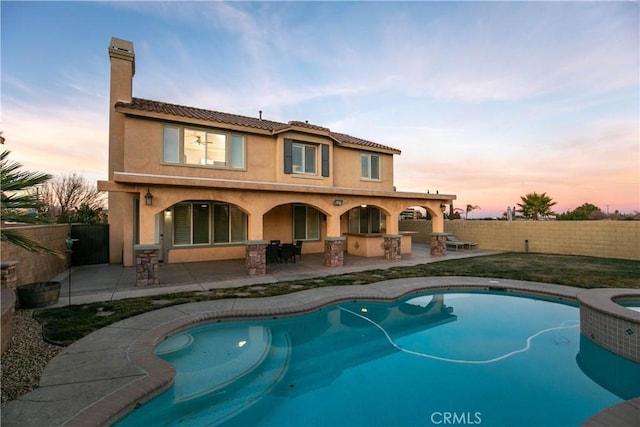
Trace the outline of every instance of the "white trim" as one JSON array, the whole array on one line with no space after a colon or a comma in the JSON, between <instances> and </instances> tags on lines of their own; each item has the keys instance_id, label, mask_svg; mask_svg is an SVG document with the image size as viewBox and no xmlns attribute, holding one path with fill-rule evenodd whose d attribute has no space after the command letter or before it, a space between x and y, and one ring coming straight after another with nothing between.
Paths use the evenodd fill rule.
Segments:
<instances>
[{"instance_id":1,"label":"white trim","mask_svg":"<svg viewBox=\"0 0 640 427\"><path fill-rule=\"evenodd\" d=\"M317 192L322 192L328 194L353 193L354 192L358 195L378 196L382 197L405 198L421 198L429 200L449 200L456 197L452 195L441 194L437 195L425 193L419 193L401 192L384 190L366 189L350 187L334 187L309 185L308 183L303 184L270 182L213 178L195 177L154 174L130 172L122 172L114 171L114 181L117 182L116 176L126 177L172 179L190 181L200 181L224 184L223 187L234 188L229 184L267 185L277 187L281 187L284 192L289 188L293 188L308 189L312 188Z\"/></svg>"}]
</instances>

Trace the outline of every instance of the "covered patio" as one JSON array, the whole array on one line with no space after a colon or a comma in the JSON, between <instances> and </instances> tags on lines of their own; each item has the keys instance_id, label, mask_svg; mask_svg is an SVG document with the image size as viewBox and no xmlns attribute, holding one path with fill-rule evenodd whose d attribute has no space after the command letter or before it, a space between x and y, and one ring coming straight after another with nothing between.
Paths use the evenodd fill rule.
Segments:
<instances>
[{"instance_id":1,"label":"covered patio","mask_svg":"<svg viewBox=\"0 0 640 427\"><path fill-rule=\"evenodd\" d=\"M259 276L249 276L243 259L168 264L159 264L159 286L136 287L136 267L127 267L117 264L76 267L72 268L70 278L67 270L52 280L61 282L60 298L57 306L69 305L69 295L73 305L143 296L159 295L185 291L206 291L214 289L239 287L249 285L265 285L278 282L351 273L361 271L416 265L427 263L492 254L496 252L479 250L455 252L449 252L444 256L431 255L429 243L414 242L411 254L403 256L401 260L390 261L382 257L369 258L345 253L343 267L329 267L322 264L324 254L305 254L294 263L276 263L267 265L267 274Z\"/></svg>"}]
</instances>

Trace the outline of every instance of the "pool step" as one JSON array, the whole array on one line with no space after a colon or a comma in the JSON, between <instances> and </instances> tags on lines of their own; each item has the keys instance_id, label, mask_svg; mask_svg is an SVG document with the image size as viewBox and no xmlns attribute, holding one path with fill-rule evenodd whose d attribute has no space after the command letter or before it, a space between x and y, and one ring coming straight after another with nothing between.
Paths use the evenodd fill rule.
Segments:
<instances>
[{"instance_id":1,"label":"pool step","mask_svg":"<svg viewBox=\"0 0 640 427\"><path fill-rule=\"evenodd\" d=\"M204 396L220 392L227 386L236 382L260 366L268 355L271 347L271 329L260 326L221 329L214 334L200 335L186 348L180 344L185 340L179 335L171 338L176 341L176 345L169 343L159 350L176 348L176 352L167 352L161 353L162 357L171 363L176 363L177 371L173 388L173 398L174 404L184 402Z\"/></svg>"},{"instance_id":2,"label":"pool step","mask_svg":"<svg viewBox=\"0 0 640 427\"><path fill-rule=\"evenodd\" d=\"M202 409L192 410L191 415L183 417L179 422L183 425L217 425L239 414L253 405L263 396L272 390L275 385L282 379L288 369L291 352L291 347L288 335L283 332L272 335L272 344L268 353L261 365L250 374L229 385L201 403Z\"/></svg>"}]
</instances>

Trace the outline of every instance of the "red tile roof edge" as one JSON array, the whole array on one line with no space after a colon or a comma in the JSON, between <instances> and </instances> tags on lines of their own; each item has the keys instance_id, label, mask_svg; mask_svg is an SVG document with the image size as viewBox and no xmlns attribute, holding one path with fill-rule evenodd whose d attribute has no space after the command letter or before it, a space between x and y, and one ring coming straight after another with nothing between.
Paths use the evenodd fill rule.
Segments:
<instances>
[{"instance_id":1,"label":"red tile roof edge","mask_svg":"<svg viewBox=\"0 0 640 427\"><path fill-rule=\"evenodd\" d=\"M150 100L134 97L131 102L120 101L116 103L116 107L126 108L134 110L159 113L180 117L198 119L220 123L250 127L256 129L267 130L272 132L281 131L293 127L300 127L323 131L328 133L331 137L339 143L351 144L391 151L399 154L400 150L370 141L348 135L341 133L333 132L328 128L299 121L292 121L285 123L267 120L260 118L244 116L234 114L215 111Z\"/></svg>"}]
</instances>

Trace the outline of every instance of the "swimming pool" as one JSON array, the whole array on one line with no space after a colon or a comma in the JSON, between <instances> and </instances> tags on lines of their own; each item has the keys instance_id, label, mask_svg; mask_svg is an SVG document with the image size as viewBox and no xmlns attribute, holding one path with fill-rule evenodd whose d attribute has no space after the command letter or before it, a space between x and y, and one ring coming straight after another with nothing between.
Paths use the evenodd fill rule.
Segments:
<instances>
[{"instance_id":1,"label":"swimming pool","mask_svg":"<svg viewBox=\"0 0 640 427\"><path fill-rule=\"evenodd\" d=\"M318 425L345 426L473 425L506 426L547 425L568 426L579 425L598 411L639 394L640 380L621 384L608 376L605 382L596 378L601 357L620 359L621 378L638 378L639 365L588 345L581 337L578 325L578 309L574 306L498 293L431 293L405 298L394 303L357 302L337 304L307 315L291 318L207 324L193 328L169 338L156 348L156 353L177 367L173 388L128 415L117 425L249 425L282 426Z\"/></svg>"}]
</instances>

